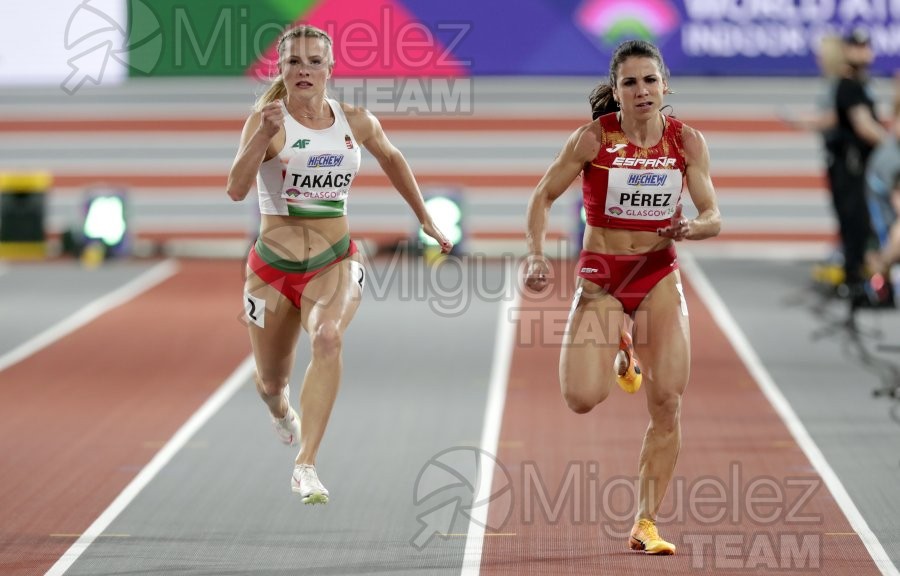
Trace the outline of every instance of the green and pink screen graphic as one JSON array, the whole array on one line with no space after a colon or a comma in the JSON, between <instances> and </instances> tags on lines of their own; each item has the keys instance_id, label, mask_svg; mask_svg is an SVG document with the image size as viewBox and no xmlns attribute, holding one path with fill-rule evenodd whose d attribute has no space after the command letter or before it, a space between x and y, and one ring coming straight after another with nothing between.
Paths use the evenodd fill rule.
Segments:
<instances>
[{"instance_id":1,"label":"green and pink screen graphic","mask_svg":"<svg viewBox=\"0 0 900 576\"><path fill-rule=\"evenodd\" d=\"M281 30L304 22L327 30L335 39L335 77L391 78L402 77L455 77L485 75L572 75L605 76L612 51L623 40L642 39L658 44L673 75L816 76L815 51L822 35L862 26L870 31L876 56L875 72L882 75L900 67L900 2L779 2L780 10L766 8L772 3L717 0L456 0L447 3L430 0L259 0L255 2L160 0L127 0L130 15L130 66L132 75L236 75L271 76L275 42ZM147 48L156 36L162 44L155 51Z\"/></svg>"}]
</instances>

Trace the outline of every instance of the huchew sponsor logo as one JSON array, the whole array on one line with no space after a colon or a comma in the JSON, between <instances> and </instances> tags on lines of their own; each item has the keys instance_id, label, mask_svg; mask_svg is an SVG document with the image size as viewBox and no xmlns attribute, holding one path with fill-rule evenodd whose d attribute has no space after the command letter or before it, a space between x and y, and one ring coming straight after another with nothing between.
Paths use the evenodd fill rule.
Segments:
<instances>
[{"instance_id":1,"label":"huchew sponsor logo","mask_svg":"<svg viewBox=\"0 0 900 576\"><path fill-rule=\"evenodd\" d=\"M639 173L628 175L627 184L631 186L664 186L667 178L667 174L661 174L649 172L645 173Z\"/></svg>"},{"instance_id":2,"label":"huchew sponsor logo","mask_svg":"<svg viewBox=\"0 0 900 576\"><path fill-rule=\"evenodd\" d=\"M313 156L308 159L307 166L312 168L317 167L323 167L327 168L340 166L343 162L344 156L343 154L321 154Z\"/></svg>"}]
</instances>

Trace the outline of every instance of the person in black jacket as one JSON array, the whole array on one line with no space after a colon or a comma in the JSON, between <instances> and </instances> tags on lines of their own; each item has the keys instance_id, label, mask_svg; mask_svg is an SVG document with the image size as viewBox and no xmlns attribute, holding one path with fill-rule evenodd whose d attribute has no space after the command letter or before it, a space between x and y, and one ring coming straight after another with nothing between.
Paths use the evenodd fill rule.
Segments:
<instances>
[{"instance_id":1,"label":"person in black jacket","mask_svg":"<svg viewBox=\"0 0 900 576\"><path fill-rule=\"evenodd\" d=\"M868 33L863 29L857 27L844 36L844 52L847 65L846 72L837 85L835 104L838 132L832 188L844 254L845 283L848 289L852 309L866 304L863 267L867 244L872 235L866 196L865 172L868 159L873 149L883 139L885 131L878 121L875 112L874 100L868 86L868 70L874 59Z\"/></svg>"}]
</instances>

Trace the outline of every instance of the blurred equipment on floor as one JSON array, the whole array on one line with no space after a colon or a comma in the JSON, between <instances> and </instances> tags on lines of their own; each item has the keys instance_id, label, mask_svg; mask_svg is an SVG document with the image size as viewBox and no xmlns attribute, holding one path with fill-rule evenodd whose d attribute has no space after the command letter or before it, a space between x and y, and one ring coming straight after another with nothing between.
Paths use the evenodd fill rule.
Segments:
<instances>
[{"instance_id":1,"label":"blurred equipment on floor","mask_svg":"<svg viewBox=\"0 0 900 576\"><path fill-rule=\"evenodd\" d=\"M44 223L45 217L46 195L52 184L52 175L47 172L10 172L0 174L0 259L42 259L46 257L47 251Z\"/></svg>"}]
</instances>

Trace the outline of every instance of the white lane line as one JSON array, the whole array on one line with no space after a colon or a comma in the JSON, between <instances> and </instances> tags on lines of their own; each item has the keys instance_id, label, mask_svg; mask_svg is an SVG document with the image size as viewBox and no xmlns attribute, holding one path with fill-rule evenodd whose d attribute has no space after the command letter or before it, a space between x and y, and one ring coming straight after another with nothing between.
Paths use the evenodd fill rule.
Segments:
<instances>
[{"instance_id":1,"label":"white lane line","mask_svg":"<svg viewBox=\"0 0 900 576\"><path fill-rule=\"evenodd\" d=\"M884 576L900 576L899 572L855 505L842 483L767 370L744 334L701 268L691 254L679 253L679 265L687 274L689 280L760 388L788 428L794 438L823 480L838 505L866 547L876 565Z\"/></svg>"},{"instance_id":2,"label":"white lane line","mask_svg":"<svg viewBox=\"0 0 900 576\"><path fill-rule=\"evenodd\" d=\"M517 282L516 269L509 269L509 281L513 283L514 297L501 302L495 340L495 346L480 446L480 450L496 457L500 434L510 369L515 340L517 322L513 318L513 312L519 308L520 294ZM481 505L473 508L467 535L462 566L461 576L479 576L480 566L489 505ZM495 469L493 458L480 456L481 471L473 502L489 502Z\"/></svg>"},{"instance_id":3,"label":"white lane line","mask_svg":"<svg viewBox=\"0 0 900 576\"><path fill-rule=\"evenodd\" d=\"M91 302L64 320L47 329L0 357L0 372L19 362L68 335L114 308L123 304L167 279L177 271L178 267L174 260L166 260L156 265L116 290Z\"/></svg>"},{"instance_id":4,"label":"white lane line","mask_svg":"<svg viewBox=\"0 0 900 576\"><path fill-rule=\"evenodd\" d=\"M44 576L62 576L109 526L188 442L194 435L252 376L255 366L252 356L248 356L219 388L181 427L166 444L107 508L49 570Z\"/></svg>"}]
</instances>

